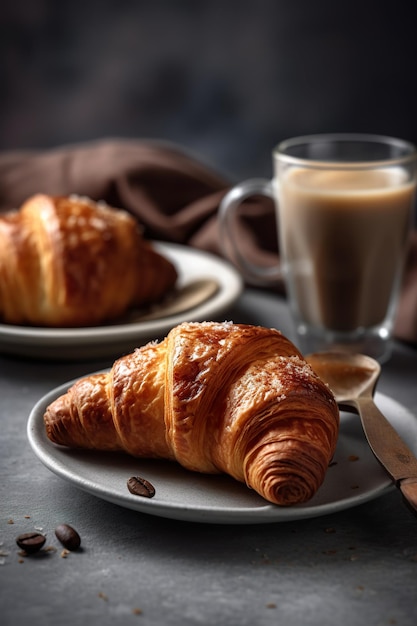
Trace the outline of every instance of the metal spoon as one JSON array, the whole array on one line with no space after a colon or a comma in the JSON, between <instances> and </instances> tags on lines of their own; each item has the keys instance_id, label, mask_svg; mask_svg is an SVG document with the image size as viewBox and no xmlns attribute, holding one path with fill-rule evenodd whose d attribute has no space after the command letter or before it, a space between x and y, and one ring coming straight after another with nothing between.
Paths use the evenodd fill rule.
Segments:
<instances>
[{"instance_id":1,"label":"metal spoon","mask_svg":"<svg viewBox=\"0 0 417 626\"><path fill-rule=\"evenodd\" d=\"M219 285L218 281L212 278L203 278L192 281L186 284L173 293L172 297L168 300L143 313L134 313L129 319L130 322L140 322L153 320L170 316L190 310L212 297L219 290Z\"/></svg>"},{"instance_id":2,"label":"metal spoon","mask_svg":"<svg viewBox=\"0 0 417 626\"><path fill-rule=\"evenodd\" d=\"M388 473L415 515L417 511L417 459L393 427L374 403L373 396L381 370L379 363L367 356L359 354L352 354L325 352L307 355L306 359L317 374L327 383L334 394L340 408L344 410L358 413L361 419L363 429L369 445L375 456Z\"/></svg>"}]
</instances>

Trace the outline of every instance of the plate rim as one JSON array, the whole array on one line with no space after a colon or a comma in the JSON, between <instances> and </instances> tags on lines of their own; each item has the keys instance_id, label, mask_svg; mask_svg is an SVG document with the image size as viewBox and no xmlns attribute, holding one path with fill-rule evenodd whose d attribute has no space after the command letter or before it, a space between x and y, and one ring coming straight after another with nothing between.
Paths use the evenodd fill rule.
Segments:
<instances>
[{"instance_id":1,"label":"plate rim","mask_svg":"<svg viewBox=\"0 0 417 626\"><path fill-rule=\"evenodd\" d=\"M65 467L64 457L60 457L62 450L47 439L41 420L45 408L54 399L66 391L80 376L51 390L38 400L30 413L27 425L27 436L32 449L36 456L51 472L82 490L101 499L134 511L175 520L216 524L252 524L286 522L319 517L349 509L384 495L395 488L387 474L386 480L381 479L380 484L372 489L340 500L311 506L306 504L289 507L279 507L265 501L265 505L232 509L210 505L204 506L195 506L150 500L131 496L127 490L125 495L113 494L104 486L79 475L75 476L73 471ZM377 392L376 401L393 403L408 417L413 417L409 409L390 396ZM141 459L146 462L150 459Z\"/></svg>"}]
</instances>

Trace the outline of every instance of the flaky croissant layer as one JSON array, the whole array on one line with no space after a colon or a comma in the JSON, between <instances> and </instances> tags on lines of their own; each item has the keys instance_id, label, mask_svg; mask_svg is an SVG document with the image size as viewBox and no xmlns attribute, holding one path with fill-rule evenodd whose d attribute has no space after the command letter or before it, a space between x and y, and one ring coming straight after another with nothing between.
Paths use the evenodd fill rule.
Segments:
<instances>
[{"instance_id":1,"label":"flaky croissant layer","mask_svg":"<svg viewBox=\"0 0 417 626\"><path fill-rule=\"evenodd\" d=\"M38 194L28 199L19 210L0 216L0 321L7 323L62 327L88 326L114 319L126 313L129 308L141 306L157 301L173 287L177 278L176 270L170 261L158 253L143 239L137 221L126 212L79 196L59 197Z\"/></svg>"},{"instance_id":2,"label":"flaky croissant layer","mask_svg":"<svg viewBox=\"0 0 417 626\"><path fill-rule=\"evenodd\" d=\"M91 375L80 380L47 408L44 420L49 440L61 445L102 450L123 450L133 456L173 459L189 470L207 473L226 473L249 486L270 502L280 505L291 505L307 501L314 495L322 483L336 446L339 426L339 414L336 402L327 385L315 374L294 345L277 330L243 324L204 322L179 324L159 343L152 342L117 360L109 372Z\"/></svg>"}]
</instances>

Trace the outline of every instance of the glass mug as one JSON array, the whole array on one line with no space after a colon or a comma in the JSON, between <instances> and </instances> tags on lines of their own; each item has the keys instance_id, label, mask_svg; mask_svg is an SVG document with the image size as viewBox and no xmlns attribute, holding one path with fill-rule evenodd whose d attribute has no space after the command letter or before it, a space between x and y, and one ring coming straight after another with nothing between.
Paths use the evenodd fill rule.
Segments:
<instances>
[{"instance_id":1,"label":"glass mug","mask_svg":"<svg viewBox=\"0 0 417 626\"><path fill-rule=\"evenodd\" d=\"M286 285L290 311L295 327L295 342L303 353L325 350L336 350L365 353L382 362L390 357L392 329L398 302L402 272L413 212L416 184L416 148L408 142L384 136L360 134L330 134L299 137L282 142L273 151L273 181L259 179L249 180L233 187L224 198L219 208L220 230L224 248L231 247L237 265L246 279L268 285L280 271ZM275 200L281 267L264 268L247 261L239 245L235 222L236 213L244 199L263 194Z\"/></svg>"}]
</instances>

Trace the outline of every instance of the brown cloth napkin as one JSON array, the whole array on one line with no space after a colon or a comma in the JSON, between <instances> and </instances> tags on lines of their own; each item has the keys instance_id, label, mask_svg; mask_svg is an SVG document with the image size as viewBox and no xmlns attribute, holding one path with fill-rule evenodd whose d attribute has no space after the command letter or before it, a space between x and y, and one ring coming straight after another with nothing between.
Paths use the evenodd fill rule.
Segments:
<instances>
[{"instance_id":1,"label":"brown cloth napkin","mask_svg":"<svg viewBox=\"0 0 417 626\"><path fill-rule=\"evenodd\" d=\"M36 193L46 193L52 195L82 194L96 200L103 200L114 207L123 208L136 215L143 226L145 238L181 243L209 251L224 257L220 244L217 214L219 203L231 185L230 181L178 146L158 141L103 140L95 142L68 146L49 150L0 152L0 210L5 211L17 208L30 196ZM266 265L276 263L279 253L277 244L274 212L271 202L258 198L243 207L240 226L242 243L251 259ZM417 231L413 231L407 260L395 330L396 338L417 344ZM284 286L279 280L274 288L284 294Z\"/></svg>"}]
</instances>

